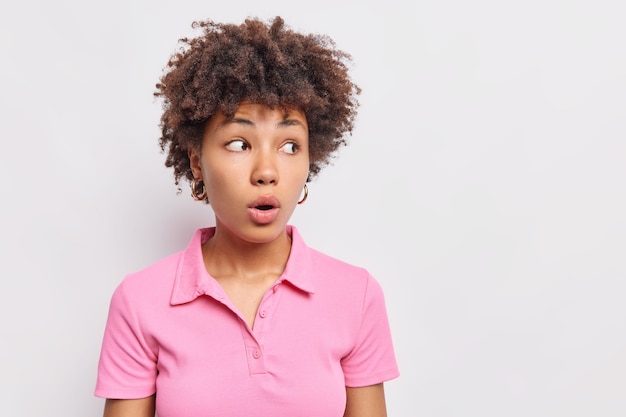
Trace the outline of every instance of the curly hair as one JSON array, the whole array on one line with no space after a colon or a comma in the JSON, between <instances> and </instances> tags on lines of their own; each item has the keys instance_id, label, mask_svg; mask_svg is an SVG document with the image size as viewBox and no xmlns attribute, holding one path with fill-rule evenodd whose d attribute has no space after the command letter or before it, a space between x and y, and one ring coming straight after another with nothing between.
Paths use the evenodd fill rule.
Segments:
<instances>
[{"instance_id":1,"label":"curly hair","mask_svg":"<svg viewBox=\"0 0 626 417\"><path fill-rule=\"evenodd\" d=\"M174 169L175 185L183 177L192 181L188 149L201 149L204 128L208 119L219 112L231 118L243 101L266 105L271 108L295 107L304 112L309 128L309 180L319 173L339 147L346 144L346 135L351 134L358 105L357 97L361 89L349 78L347 65L352 61L350 55L337 49L332 39L324 35L297 33L286 26L282 18L278 16L266 23L256 18L246 19L242 25L216 23L210 20L194 22L192 28L204 31L199 37L179 39L182 46L169 60L154 94L163 101L163 112L160 122L161 133L160 144L162 152L168 152L165 165Z\"/></svg>"}]
</instances>

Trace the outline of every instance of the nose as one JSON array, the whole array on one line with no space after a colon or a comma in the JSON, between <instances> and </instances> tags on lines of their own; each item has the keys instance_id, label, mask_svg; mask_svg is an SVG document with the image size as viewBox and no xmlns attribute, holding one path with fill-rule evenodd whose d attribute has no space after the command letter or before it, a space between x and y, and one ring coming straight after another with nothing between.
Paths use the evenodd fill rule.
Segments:
<instances>
[{"instance_id":1,"label":"nose","mask_svg":"<svg viewBox=\"0 0 626 417\"><path fill-rule=\"evenodd\" d=\"M277 183L279 178L276 162L272 156L265 152L260 152L255 159L255 163L251 175L251 182L256 185L273 185Z\"/></svg>"}]
</instances>

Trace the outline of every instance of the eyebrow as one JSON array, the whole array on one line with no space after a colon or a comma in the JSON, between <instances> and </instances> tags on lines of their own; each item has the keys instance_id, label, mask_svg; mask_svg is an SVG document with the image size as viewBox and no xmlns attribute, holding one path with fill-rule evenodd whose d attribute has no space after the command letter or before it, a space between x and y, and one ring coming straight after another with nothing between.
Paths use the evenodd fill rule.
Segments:
<instances>
[{"instance_id":1,"label":"eyebrow","mask_svg":"<svg viewBox=\"0 0 626 417\"><path fill-rule=\"evenodd\" d=\"M238 124L246 126L255 126L255 123L248 119L240 117L233 117L222 122L220 126L225 126L231 124ZM278 128L283 128L293 126L299 126L305 129L305 127L299 120L293 119L284 119L275 125Z\"/></svg>"}]
</instances>

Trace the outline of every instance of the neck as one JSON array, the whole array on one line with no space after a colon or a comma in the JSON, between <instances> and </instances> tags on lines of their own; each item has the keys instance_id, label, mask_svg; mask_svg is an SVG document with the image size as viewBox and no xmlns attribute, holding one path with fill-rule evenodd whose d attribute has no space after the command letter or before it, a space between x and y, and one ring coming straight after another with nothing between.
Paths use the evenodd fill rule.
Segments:
<instances>
[{"instance_id":1,"label":"neck","mask_svg":"<svg viewBox=\"0 0 626 417\"><path fill-rule=\"evenodd\" d=\"M213 277L238 277L246 279L252 279L269 274L280 277L285 268L291 248L291 239L285 230L271 242L255 243L245 241L234 236L218 224L214 236L205 243L202 248L205 264L208 271Z\"/></svg>"}]
</instances>

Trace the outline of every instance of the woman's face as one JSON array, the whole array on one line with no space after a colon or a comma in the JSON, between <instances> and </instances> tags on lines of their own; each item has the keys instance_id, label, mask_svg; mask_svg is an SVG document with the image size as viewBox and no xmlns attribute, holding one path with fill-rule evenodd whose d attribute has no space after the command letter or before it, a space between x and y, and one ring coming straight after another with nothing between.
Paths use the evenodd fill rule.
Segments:
<instances>
[{"instance_id":1,"label":"woman's face","mask_svg":"<svg viewBox=\"0 0 626 417\"><path fill-rule=\"evenodd\" d=\"M204 179L207 195L216 217L216 235L226 233L237 239L252 243L264 243L271 242L284 232L286 225L298 202L308 175L309 162L307 121L304 113L296 109L271 109L263 105L245 103L240 106L232 118L228 119L223 114L217 114L208 121L204 132L201 152L192 149L189 153L193 174L196 179Z\"/></svg>"}]
</instances>

